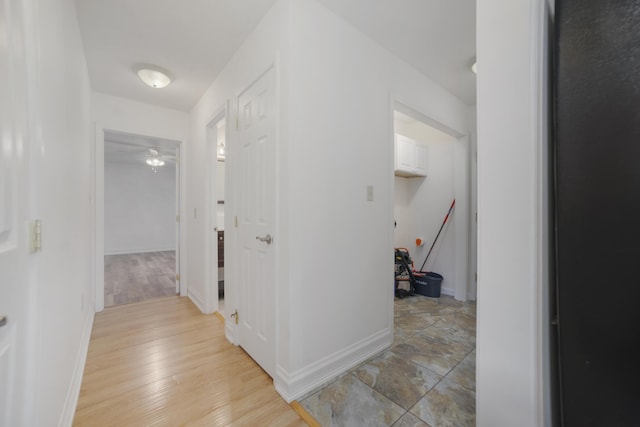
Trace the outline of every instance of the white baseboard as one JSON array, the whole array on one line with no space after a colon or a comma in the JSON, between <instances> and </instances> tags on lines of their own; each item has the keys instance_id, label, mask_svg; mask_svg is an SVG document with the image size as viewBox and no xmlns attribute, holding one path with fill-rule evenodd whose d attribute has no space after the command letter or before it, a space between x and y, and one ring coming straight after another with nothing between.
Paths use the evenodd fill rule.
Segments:
<instances>
[{"instance_id":1,"label":"white baseboard","mask_svg":"<svg viewBox=\"0 0 640 427\"><path fill-rule=\"evenodd\" d=\"M207 314L205 309L206 305L204 299L199 293L199 292L194 289L190 287L187 291L187 295L203 314Z\"/></svg>"},{"instance_id":2,"label":"white baseboard","mask_svg":"<svg viewBox=\"0 0 640 427\"><path fill-rule=\"evenodd\" d=\"M274 380L276 391L289 403L300 398L375 355L391 345L392 339L391 330L387 328L322 359L292 373L287 372L284 368L278 366Z\"/></svg>"},{"instance_id":3,"label":"white baseboard","mask_svg":"<svg viewBox=\"0 0 640 427\"><path fill-rule=\"evenodd\" d=\"M127 248L105 249L104 255L123 255L127 254L148 253L157 252L172 251L176 251L176 245L165 245L157 247L149 247Z\"/></svg>"},{"instance_id":4,"label":"white baseboard","mask_svg":"<svg viewBox=\"0 0 640 427\"><path fill-rule=\"evenodd\" d=\"M233 322L227 321L225 323L225 336L228 341L233 344L237 346L240 344L237 340L235 333L235 327L230 324Z\"/></svg>"},{"instance_id":5,"label":"white baseboard","mask_svg":"<svg viewBox=\"0 0 640 427\"><path fill-rule=\"evenodd\" d=\"M444 287L442 288L441 289L441 294L447 295L450 296L455 296L455 291L456 290Z\"/></svg>"},{"instance_id":6,"label":"white baseboard","mask_svg":"<svg viewBox=\"0 0 640 427\"><path fill-rule=\"evenodd\" d=\"M74 370L68 390L60 420L58 425L62 427L71 426L74 418L82 382L83 375L85 366L91 334L94 317L93 311L89 311L80 342Z\"/></svg>"}]
</instances>

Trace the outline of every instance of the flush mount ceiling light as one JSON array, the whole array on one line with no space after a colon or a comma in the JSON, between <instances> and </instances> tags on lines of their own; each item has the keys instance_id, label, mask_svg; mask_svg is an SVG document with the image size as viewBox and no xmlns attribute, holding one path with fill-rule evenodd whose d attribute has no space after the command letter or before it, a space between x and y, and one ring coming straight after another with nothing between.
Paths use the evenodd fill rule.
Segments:
<instances>
[{"instance_id":1,"label":"flush mount ceiling light","mask_svg":"<svg viewBox=\"0 0 640 427\"><path fill-rule=\"evenodd\" d=\"M171 83L171 78L165 73L156 69L145 67L137 70L137 74L144 83L153 88L163 88L167 86Z\"/></svg>"}]
</instances>

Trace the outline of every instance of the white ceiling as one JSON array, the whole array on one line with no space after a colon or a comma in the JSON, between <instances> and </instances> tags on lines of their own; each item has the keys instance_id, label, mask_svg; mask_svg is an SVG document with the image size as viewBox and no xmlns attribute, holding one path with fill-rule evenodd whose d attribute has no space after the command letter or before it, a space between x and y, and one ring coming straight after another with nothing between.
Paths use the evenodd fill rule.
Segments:
<instances>
[{"instance_id":1,"label":"white ceiling","mask_svg":"<svg viewBox=\"0 0 640 427\"><path fill-rule=\"evenodd\" d=\"M85 50L92 87L97 91L147 103L185 111L189 111L212 82L244 40L276 0L76 0L79 22ZM175 78L171 85L163 89L154 89L145 85L134 72L140 64L154 64L166 70Z\"/></svg>"},{"instance_id":2,"label":"white ceiling","mask_svg":"<svg viewBox=\"0 0 640 427\"><path fill-rule=\"evenodd\" d=\"M447 89L468 105L476 105L476 85L475 76L470 68L476 55L476 0L317 0L328 8L348 21L362 32L436 82Z\"/></svg>"},{"instance_id":3,"label":"white ceiling","mask_svg":"<svg viewBox=\"0 0 640 427\"><path fill-rule=\"evenodd\" d=\"M96 91L188 112L212 82L243 41L276 0L132 0L76 0L79 22L84 44L92 86ZM475 105L475 76L469 69L475 55L475 0L318 0L380 44L450 91L468 105ZM166 89L153 89L143 84L135 74L136 68L144 64L153 64L169 71L174 80Z\"/></svg>"}]
</instances>

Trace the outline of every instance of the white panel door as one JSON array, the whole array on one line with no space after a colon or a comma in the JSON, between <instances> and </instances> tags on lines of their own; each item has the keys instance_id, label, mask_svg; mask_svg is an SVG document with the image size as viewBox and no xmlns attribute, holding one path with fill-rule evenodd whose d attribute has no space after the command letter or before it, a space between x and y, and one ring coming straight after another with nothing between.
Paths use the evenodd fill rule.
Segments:
<instances>
[{"instance_id":1,"label":"white panel door","mask_svg":"<svg viewBox=\"0 0 640 427\"><path fill-rule=\"evenodd\" d=\"M0 426L10 426L29 425L28 410L32 392L30 388L32 376L28 368L29 359L34 355L31 327L28 322L34 320L28 314L30 292L29 285L28 262L29 252L27 226L29 194L27 159L29 145L27 105L27 62L26 57L23 2L14 0L0 0Z\"/></svg>"},{"instance_id":2,"label":"white panel door","mask_svg":"<svg viewBox=\"0 0 640 427\"><path fill-rule=\"evenodd\" d=\"M273 377L275 372L275 260L274 239L275 189L276 84L273 67L238 97L238 167L239 171L238 212L238 289L239 343L267 373Z\"/></svg>"}]
</instances>

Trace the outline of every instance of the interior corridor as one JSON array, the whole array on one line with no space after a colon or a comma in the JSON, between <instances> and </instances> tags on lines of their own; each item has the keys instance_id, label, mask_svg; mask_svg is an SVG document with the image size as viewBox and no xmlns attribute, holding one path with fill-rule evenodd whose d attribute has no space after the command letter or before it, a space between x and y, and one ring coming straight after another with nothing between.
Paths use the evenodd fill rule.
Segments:
<instances>
[{"instance_id":1,"label":"interior corridor","mask_svg":"<svg viewBox=\"0 0 640 427\"><path fill-rule=\"evenodd\" d=\"M210 426L305 426L305 423L275 391L270 377L241 349L228 342L224 334L224 324L214 315L203 315L186 297L170 297L141 303L108 308L95 316L82 385L74 421L75 426L205 425Z\"/></svg>"}]
</instances>

